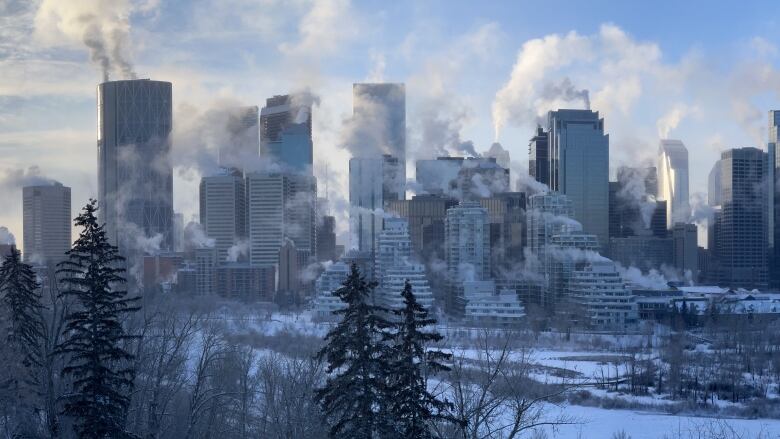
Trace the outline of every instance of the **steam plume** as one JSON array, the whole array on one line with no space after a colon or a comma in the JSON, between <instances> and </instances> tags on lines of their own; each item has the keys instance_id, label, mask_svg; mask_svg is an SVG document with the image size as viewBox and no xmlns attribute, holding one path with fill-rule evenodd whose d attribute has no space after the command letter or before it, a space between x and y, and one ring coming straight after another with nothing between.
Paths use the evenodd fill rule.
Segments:
<instances>
[{"instance_id":1,"label":"steam plume","mask_svg":"<svg viewBox=\"0 0 780 439\"><path fill-rule=\"evenodd\" d=\"M88 48L92 62L98 65L103 75L103 81L107 81L112 73L116 73L123 79L135 79L136 75L129 58L128 47L130 32L130 16L136 8L133 3L127 0L106 1L96 0L81 0L73 2L58 0L44 0L40 5L35 18L35 36L45 43L57 46L70 43L82 44Z\"/></svg>"}]
</instances>

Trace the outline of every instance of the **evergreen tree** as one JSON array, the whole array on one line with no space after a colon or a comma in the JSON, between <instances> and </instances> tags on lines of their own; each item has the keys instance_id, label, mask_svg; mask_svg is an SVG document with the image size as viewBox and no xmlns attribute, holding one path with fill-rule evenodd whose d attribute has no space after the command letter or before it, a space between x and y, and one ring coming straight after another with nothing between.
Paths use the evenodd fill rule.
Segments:
<instances>
[{"instance_id":1,"label":"evergreen tree","mask_svg":"<svg viewBox=\"0 0 780 439\"><path fill-rule=\"evenodd\" d=\"M15 421L13 437L31 437L37 429L37 398L40 394L37 389L39 372L42 365L41 347L44 336L44 329L41 311L44 307L41 303L40 287L31 266L21 261L20 252L13 246L0 267L0 306L4 310L6 342L3 347L4 367L0 388L5 397L12 401L10 417Z\"/></svg>"},{"instance_id":2,"label":"evergreen tree","mask_svg":"<svg viewBox=\"0 0 780 439\"><path fill-rule=\"evenodd\" d=\"M422 329L435 324L436 320L428 317L428 311L416 299L408 279L401 294L404 299L404 306L394 312L398 318L393 351L394 360L392 364L390 381L391 385L391 412L399 437L410 438L434 438L430 430L430 422L437 419L458 422L444 414L451 406L450 402L439 400L427 390L427 375L451 370L443 362L451 359L451 354L427 349L428 344L443 340L443 336L434 331L427 331Z\"/></svg>"},{"instance_id":3,"label":"evergreen tree","mask_svg":"<svg viewBox=\"0 0 780 439\"><path fill-rule=\"evenodd\" d=\"M134 372L131 365L132 355L121 345L133 337L125 333L122 323L124 317L140 308L134 304L139 298L129 298L121 286L125 283L123 263L124 258L119 255L117 248L108 242L103 226L99 225L95 213L97 209L96 200L90 200L74 223L83 228L78 239L67 253L68 259L59 264L58 274L62 275L63 288L61 295L72 298L75 304L66 317L64 342L56 349L59 354L68 355L62 373L73 378L73 390L64 396L64 414L72 417L78 437L99 439L129 437L124 428L124 421L129 404Z\"/></svg>"},{"instance_id":4,"label":"evergreen tree","mask_svg":"<svg viewBox=\"0 0 780 439\"><path fill-rule=\"evenodd\" d=\"M327 360L327 371L330 375L324 387L316 391L316 397L321 405L330 428L329 435L334 438L355 439L367 439L391 436L391 418L388 413L388 383L390 354L388 329L391 325L384 316L389 311L370 302L376 282L367 282L354 263L349 276L335 293L347 307L333 312L342 316L341 321L325 336L326 344L316 357Z\"/></svg>"},{"instance_id":5,"label":"evergreen tree","mask_svg":"<svg viewBox=\"0 0 780 439\"><path fill-rule=\"evenodd\" d=\"M22 365L32 371L32 367L41 367L40 347L43 336L43 325L40 312L44 307L41 303L40 286L33 271L31 266L21 261L20 252L13 246L0 267L0 295L3 307L9 315L7 339L8 344L19 350L21 354Z\"/></svg>"}]
</instances>

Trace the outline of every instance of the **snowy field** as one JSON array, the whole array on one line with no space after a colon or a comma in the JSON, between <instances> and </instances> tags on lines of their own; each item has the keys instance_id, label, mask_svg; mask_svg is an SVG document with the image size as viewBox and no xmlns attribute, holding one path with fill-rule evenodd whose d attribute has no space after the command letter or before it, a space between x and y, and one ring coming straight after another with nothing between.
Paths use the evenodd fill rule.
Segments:
<instances>
[{"instance_id":1,"label":"snowy field","mask_svg":"<svg viewBox=\"0 0 780 439\"><path fill-rule=\"evenodd\" d=\"M607 391L593 386L600 378L620 376L625 373L625 365L619 359L621 354L610 350L576 349L573 343L559 349L549 348L533 348L524 355L535 367L530 377L542 383L561 383L560 371L571 372L565 382L584 384L583 388L595 396L622 399L658 407L658 412L566 405L564 409L549 404L549 413L552 417L563 409L568 416L575 418L578 423L545 430L546 438L577 439L611 439L613 434L622 430L632 439L699 438L704 430L711 437L742 439L780 439L780 420L768 419L726 419L664 414L663 406L674 402L654 395L637 396ZM313 320L310 313L270 313L250 311L244 314L232 312L227 320L234 332L263 334L269 336L285 333L321 337L327 333L330 325ZM481 357L477 348L461 346L450 350L455 355L475 359ZM624 341L628 344L635 344L642 337L626 336ZM509 357L511 361L516 361L523 357L523 353L513 352ZM719 406L730 405L725 401L720 401Z\"/></svg>"},{"instance_id":2,"label":"snowy field","mask_svg":"<svg viewBox=\"0 0 780 439\"><path fill-rule=\"evenodd\" d=\"M622 430L632 439L649 439L678 438L685 439L702 437L698 433L707 432L723 433L716 436L726 439L757 439L780 438L780 420L758 419L754 420L738 419L720 419L669 415L623 410L610 410L590 407L568 406L564 409L567 414L578 418L581 424L558 427L557 431L547 430L548 438L565 439L610 439L614 433ZM561 409L551 406L551 412Z\"/></svg>"}]
</instances>

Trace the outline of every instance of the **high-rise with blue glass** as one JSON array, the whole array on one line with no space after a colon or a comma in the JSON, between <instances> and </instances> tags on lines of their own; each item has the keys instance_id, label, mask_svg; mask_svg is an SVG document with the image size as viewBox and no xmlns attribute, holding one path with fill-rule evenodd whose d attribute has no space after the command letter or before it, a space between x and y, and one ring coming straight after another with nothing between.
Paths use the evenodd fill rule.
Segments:
<instances>
[{"instance_id":1,"label":"high-rise with blue glass","mask_svg":"<svg viewBox=\"0 0 780 439\"><path fill-rule=\"evenodd\" d=\"M549 177L550 189L564 194L571 200L575 219L582 224L584 232L596 235L602 248L606 248L609 237L609 136L604 133L604 119L599 117L598 112L587 110L560 109L548 113L547 129L550 170Z\"/></svg>"},{"instance_id":2,"label":"high-rise with blue glass","mask_svg":"<svg viewBox=\"0 0 780 439\"><path fill-rule=\"evenodd\" d=\"M275 170L286 172L312 174L313 158L312 123L311 105L298 99L293 95L278 95L266 100L266 106L260 111L260 131L261 157L279 167Z\"/></svg>"}]
</instances>

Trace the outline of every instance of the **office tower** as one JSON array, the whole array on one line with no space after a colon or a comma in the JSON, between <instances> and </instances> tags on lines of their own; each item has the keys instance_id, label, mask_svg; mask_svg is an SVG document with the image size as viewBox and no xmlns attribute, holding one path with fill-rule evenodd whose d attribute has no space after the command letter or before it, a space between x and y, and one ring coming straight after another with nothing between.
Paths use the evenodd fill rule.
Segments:
<instances>
[{"instance_id":1,"label":"office tower","mask_svg":"<svg viewBox=\"0 0 780 439\"><path fill-rule=\"evenodd\" d=\"M523 260L523 251L527 244L526 237L526 218L527 198L525 192L504 192L502 193L494 194L492 198L499 200L501 208L501 217L496 219L500 220L499 242L497 248L500 253L495 263L500 263L508 267ZM484 200L480 202L485 208Z\"/></svg>"},{"instance_id":2,"label":"office tower","mask_svg":"<svg viewBox=\"0 0 780 439\"><path fill-rule=\"evenodd\" d=\"M612 261L606 260L591 262L572 272L569 289L570 299L581 313L577 318L586 328L600 329L623 330L637 322L638 312L634 297L631 291L626 288L624 282Z\"/></svg>"},{"instance_id":3,"label":"office tower","mask_svg":"<svg viewBox=\"0 0 780 439\"><path fill-rule=\"evenodd\" d=\"M399 167L397 180L405 184L406 178L406 112L405 85L401 83L355 83L353 87L353 120L355 127L360 133L361 145L354 145L362 151L358 154L353 153L353 157L366 158L375 158L384 155L390 155L398 159ZM405 198L401 194L400 199Z\"/></svg>"},{"instance_id":4,"label":"office tower","mask_svg":"<svg viewBox=\"0 0 780 439\"><path fill-rule=\"evenodd\" d=\"M386 155L378 158L351 158L349 164L349 184L351 245L353 249L363 252L373 253L375 249L375 241L382 229L384 211L390 202L404 199L402 192L398 190L397 181L399 162L395 157Z\"/></svg>"},{"instance_id":5,"label":"office tower","mask_svg":"<svg viewBox=\"0 0 780 439\"><path fill-rule=\"evenodd\" d=\"M401 200L391 201L388 206L388 212L408 220L409 230L413 254L421 261L438 260L444 260L445 222L447 209L457 205L457 201L452 198L433 195L417 195L408 200Z\"/></svg>"},{"instance_id":6,"label":"office tower","mask_svg":"<svg viewBox=\"0 0 780 439\"><path fill-rule=\"evenodd\" d=\"M59 183L23 187L23 230L24 262L53 266L66 259L65 253L71 248L71 189Z\"/></svg>"},{"instance_id":7,"label":"office tower","mask_svg":"<svg viewBox=\"0 0 780 439\"><path fill-rule=\"evenodd\" d=\"M482 207L487 209L490 233L491 267L494 276L510 268L513 264L521 261L524 244L525 209L526 205L525 192L501 192L487 198L480 198L479 202Z\"/></svg>"},{"instance_id":8,"label":"office tower","mask_svg":"<svg viewBox=\"0 0 780 439\"><path fill-rule=\"evenodd\" d=\"M559 110L548 112L548 126L550 169L550 189L566 195L571 201L574 212L573 218L581 223L584 231L597 236L603 249L608 245L609 231L608 211L609 181L609 136L604 134L604 121L597 112L586 110Z\"/></svg>"},{"instance_id":9,"label":"office tower","mask_svg":"<svg viewBox=\"0 0 780 439\"><path fill-rule=\"evenodd\" d=\"M317 256L316 260L319 262L330 261L335 261L338 257L336 253L335 217L327 215L318 217L316 234L317 240L316 250Z\"/></svg>"},{"instance_id":10,"label":"office tower","mask_svg":"<svg viewBox=\"0 0 780 439\"><path fill-rule=\"evenodd\" d=\"M170 284L175 282L177 273L184 263L184 258L182 253L163 253L165 254L147 255L143 259L143 285L146 293L150 293L163 284Z\"/></svg>"},{"instance_id":11,"label":"office tower","mask_svg":"<svg viewBox=\"0 0 780 439\"><path fill-rule=\"evenodd\" d=\"M652 199L658 196L658 175L657 168L653 166L647 167L638 167L620 166L617 170L617 179L624 191L634 195L634 198Z\"/></svg>"},{"instance_id":12,"label":"office tower","mask_svg":"<svg viewBox=\"0 0 780 439\"><path fill-rule=\"evenodd\" d=\"M609 182L609 228L610 238L620 238L632 236L652 236L660 238L667 237L666 201L659 201L650 196L644 197L637 197L629 192L622 182Z\"/></svg>"},{"instance_id":13,"label":"office tower","mask_svg":"<svg viewBox=\"0 0 780 439\"><path fill-rule=\"evenodd\" d=\"M385 277L389 269L396 267L402 267L411 261L411 244L408 221L401 218L387 218L384 223L383 229L380 233L377 239L375 258L375 274L381 288L385 286Z\"/></svg>"},{"instance_id":14,"label":"office tower","mask_svg":"<svg viewBox=\"0 0 780 439\"><path fill-rule=\"evenodd\" d=\"M665 139L660 141L658 164L658 180L659 188L658 199L667 201L667 228L671 229L674 224L680 222L687 223L690 217L689 187L688 152L682 141Z\"/></svg>"},{"instance_id":15,"label":"office tower","mask_svg":"<svg viewBox=\"0 0 780 439\"><path fill-rule=\"evenodd\" d=\"M416 164L416 180L423 193L453 197L459 200L475 201L480 198L485 198L495 194L509 191L510 185L510 170L499 165L494 157L441 157L434 160L418 160Z\"/></svg>"},{"instance_id":16,"label":"office tower","mask_svg":"<svg viewBox=\"0 0 780 439\"><path fill-rule=\"evenodd\" d=\"M554 191L542 194L536 194L529 197L528 202L528 211L526 217L527 225L526 229L528 247L533 254L541 257L546 246L550 244L552 235L568 232L581 231L583 227L578 222L572 219L573 213L572 201L565 195Z\"/></svg>"},{"instance_id":17,"label":"office tower","mask_svg":"<svg viewBox=\"0 0 780 439\"><path fill-rule=\"evenodd\" d=\"M462 162L461 170L459 170L457 187L461 195L461 200L471 201L475 201L481 198L491 197L493 194L507 192L510 190L510 174L509 169L499 166L494 158L468 158Z\"/></svg>"},{"instance_id":18,"label":"office tower","mask_svg":"<svg viewBox=\"0 0 780 439\"><path fill-rule=\"evenodd\" d=\"M440 157L436 159L425 159L416 161L416 172L415 177L422 194L427 194L451 196L456 196L458 179L458 175L464 161L464 157Z\"/></svg>"},{"instance_id":19,"label":"office tower","mask_svg":"<svg viewBox=\"0 0 780 439\"><path fill-rule=\"evenodd\" d=\"M674 242L674 267L685 277L687 273L690 273L690 280L697 281L699 276L698 251L698 237L697 226L694 224L676 223L671 231L672 238Z\"/></svg>"},{"instance_id":20,"label":"office tower","mask_svg":"<svg viewBox=\"0 0 780 439\"><path fill-rule=\"evenodd\" d=\"M549 175L550 171L549 149L548 134L541 126L537 126L536 135L529 140L529 175L537 181L548 186L550 185Z\"/></svg>"},{"instance_id":21,"label":"office tower","mask_svg":"<svg viewBox=\"0 0 780 439\"><path fill-rule=\"evenodd\" d=\"M755 148L750 147L732 149L721 153L721 192L720 196L721 208L716 212L712 231L711 244L713 272L717 276L715 280L719 285L731 287L758 288L766 287L768 282L767 261L766 199L765 197L767 153Z\"/></svg>"},{"instance_id":22,"label":"office tower","mask_svg":"<svg viewBox=\"0 0 780 439\"><path fill-rule=\"evenodd\" d=\"M664 266L674 266L675 258L675 240L671 237L659 237L651 235L629 235L631 236L617 237L610 238L610 251L609 255L612 260L619 263L625 267L635 267L645 271L653 269L659 270ZM677 223L681 226L687 226L687 224Z\"/></svg>"},{"instance_id":23,"label":"office tower","mask_svg":"<svg viewBox=\"0 0 780 439\"><path fill-rule=\"evenodd\" d=\"M463 202L456 206L448 209L445 224L445 250L448 278L450 285L446 300L446 307L450 313L462 313L464 305L463 281L480 281L489 280L491 275L490 258L490 230L487 210L475 202Z\"/></svg>"},{"instance_id":24,"label":"office tower","mask_svg":"<svg viewBox=\"0 0 780 439\"><path fill-rule=\"evenodd\" d=\"M247 239L247 229L246 225L247 215L246 191L244 179L240 170L234 169L225 169L219 174L201 178L199 193L200 205L200 222L206 235L215 241L218 260L225 261L228 256L228 251L231 247L245 243Z\"/></svg>"},{"instance_id":25,"label":"office tower","mask_svg":"<svg viewBox=\"0 0 780 439\"><path fill-rule=\"evenodd\" d=\"M249 243L249 255L251 264L265 266L278 264L279 250L288 237L295 245L297 250L313 258L316 254L316 179L309 175L285 173L270 173L258 172L247 174L246 181L248 216L247 224Z\"/></svg>"},{"instance_id":26,"label":"office tower","mask_svg":"<svg viewBox=\"0 0 780 439\"><path fill-rule=\"evenodd\" d=\"M767 146L768 154L767 179L769 186L767 201L768 208L767 215L768 245L770 249L770 281L773 288L780 287L780 244L776 243L780 236L780 191L778 191L780 159L778 148L780 148L780 110L769 110L768 142Z\"/></svg>"},{"instance_id":27,"label":"office tower","mask_svg":"<svg viewBox=\"0 0 780 439\"><path fill-rule=\"evenodd\" d=\"M195 292L197 296L211 296L215 294L216 284L216 268L218 263L217 252L215 248L202 247L195 250Z\"/></svg>"},{"instance_id":28,"label":"office tower","mask_svg":"<svg viewBox=\"0 0 780 439\"><path fill-rule=\"evenodd\" d=\"M181 213L174 213L173 218L173 250L177 252L184 252L184 230L185 226L183 214Z\"/></svg>"},{"instance_id":29,"label":"office tower","mask_svg":"<svg viewBox=\"0 0 780 439\"><path fill-rule=\"evenodd\" d=\"M278 282L277 291L286 293L299 294L301 286L300 277L300 271L303 267L299 267L299 256L298 251L294 243L290 239L286 239L279 251L278 267Z\"/></svg>"},{"instance_id":30,"label":"office tower","mask_svg":"<svg viewBox=\"0 0 780 439\"><path fill-rule=\"evenodd\" d=\"M136 244L138 235L147 237L162 236L161 249L172 249L173 239L173 185L172 168L168 157L170 150L170 135L172 123L172 84L167 82L142 79L103 82L98 87L98 199L100 203L99 216L110 242L117 244L126 255L135 254L141 251Z\"/></svg>"},{"instance_id":31,"label":"office tower","mask_svg":"<svg viewBox=\"0 0 780 439\"><path fill-rule=\"evenodd\" d=\"M720 206L722 201L721 199L722 189L721 185L722 181L722 173L721 160L716 161L708 175L708 205L712 207Z\"/></svg>"},{"instance_id":32,"label":"office tower","mask_svg":"<svg viewBox=\"0 0 780 439\"><path fill-rule=\"evenodd\" d=\"M262 108L260 115L261 136L261 156L279 166L282 171L311 174L313 170L312 111L311 106L302 97L293 95L278 95L266 100L266 106Z\"/></svg>"},{"instance_id":33,"label":"office tower","mask_svg":"<svg viewBox=\"0 0 780 439\"><path fill-rule=\"evenodd\" d=\"M235 168L243 170L246 163L251 162L259 156L259 144L258 107L256 106L229 108L226 115L226 133L227 137L222 144L219 145L219 155L218 159L220 166L227 168Z\"/></svg>"},{"instance_id":34,"label":"office tower","mask_svg":"<svg viewBox=\"0 0 780 439\"><path fill-rule=\"evenodd\" d=\"M490 158L495 159L495 161L501 168L509 169L510 167L511 160L509 152L503 148L501 144L497 142L493 142L488 150L483 156L485 158Z\"/></svg>"},{"instance_id":35,"label":"office tower","mask_svg":"<svg viewBox=\"0 0 780 439\"><path fill-rule=\"evenodd\" d=\"M274 266L257 266L244 262L226 262L217 266L215 272L215 293L220 297L239 300L247 302L260 301L272 301L274 297L275 275Z\"/></svg>"}]
</instances>

